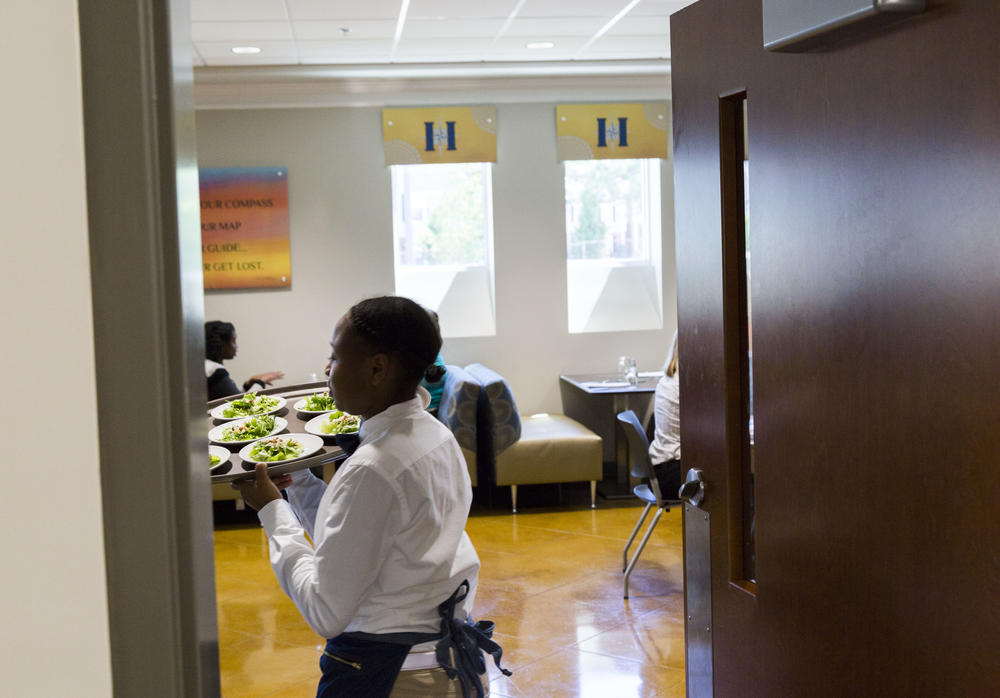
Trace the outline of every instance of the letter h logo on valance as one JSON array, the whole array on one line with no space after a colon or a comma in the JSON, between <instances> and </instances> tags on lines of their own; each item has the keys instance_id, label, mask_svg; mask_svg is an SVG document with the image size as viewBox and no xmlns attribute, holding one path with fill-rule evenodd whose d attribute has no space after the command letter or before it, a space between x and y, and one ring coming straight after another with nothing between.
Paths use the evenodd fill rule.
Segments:
<instances>
[{"instance_id":1,"label":"letter h logo on valance","mask_svg":"<svg viewBox=\"0 0 1000 698\"><path fill-rule=\"evenodd\" d=\"M586 104L558 105L556 109L557 140L557 152L559 161L592 159L657 158L666 159L668 155L668 140L669 116L667 102L656 102L613 104Z\"/></svg>"},{"instance_id":2,"label":"letter h logo on valance","mask_svg":"<svg viewBox=\"0 0 1000 698\"><path fill-rule=\"evenodd\" d=\"M492 106L465 107L387 108L382 110L383 130L383 141L386 165L434 163L497 162L497 121L496 108Z\"/></svg>"},{"instance_id":3,"label":"letter h logo on valance","mask_svg":"<svg viewBox=\"0 0 1000 698\"><path fill-rule=\"evenodd\" d=\"M613 148L617 140L617 147L628 147L627 136L627 117L618 117L616 126L613 120L610 124L608 119L604 117L597 117L597 147L601 148L608 147L609 141Z\"/></svg>"},{"instance_id":4,"label":"letter h logo on valance","mask_svg":"<svg viewBox=\"0 0 1000 698\"><path fill-rule=\"evenodd\" d=\"M432 152L443 147L450 151L456 151L456 138L455 121L447 121L443 128L434 122L430 121L424 122L425 130L425 152Z\"/></svg>"}]
</instances>

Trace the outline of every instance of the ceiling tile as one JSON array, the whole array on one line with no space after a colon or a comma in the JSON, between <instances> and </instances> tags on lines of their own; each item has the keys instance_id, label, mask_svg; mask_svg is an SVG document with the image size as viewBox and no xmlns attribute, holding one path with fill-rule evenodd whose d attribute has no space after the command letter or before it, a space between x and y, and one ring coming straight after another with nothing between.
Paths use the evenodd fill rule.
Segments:
<instances>
[{"instance_id":1,"label":"ceiling tile","mask_svg":"<svg viewBox=\"0 0 1000 698\"><path fill-rule=\"evenodd\" d=\"M583 36L588 38L593 35L605 24L605 20L598 18L567 17L558 19L554 18L522 18L515 19L504 33L504 37L529 37L543 39L547 37L566 36Z\"/></svg>"},{"instance_id":2,"label":"ceiling tile","mask_svg":"<svg viewBox=\"0 0 1000 698\"><path fill-rule=\"evenodd\" d=\"M523 54L523 60L533 61L538 60L561 60L564 53L575 54L586 42L590 37L560 37L554 40L555 45L554 49L530 49L526 47L527 40L522 37L503 37L492 44L489 48L490 54L501 53L508 55L515 53Z\"/></svg>"},{"instance_id":3,"label":"ceiling tile","mask_svg":"<svg viewBox=\"0 0 1000 698\"><path fill-rule=\"evenodd\" d=\"M233 22L211 21L209 22L192 22L192 39L196 41L219 41L292 40L292 36L287 22L267 21L245 21Z\"/></svg>"},{"instance_id":4,"label":"ceiling tile","mask_svg":"<svg viewBox=\"0 0 1000 698\"><path fill-rule=\"evenodd\" d=\"M294 22L295 37L299 40L329 40L392 39L395 31L395 20L374 20L328 21L320 20L318 21L298 21ZM347 28L351 31L346 35L341 34L341 28Z\"/></svg>"},{"instance_id":5,"label":"ceiling tile","mask_svg":"<svg viewBox=\"0 0 1000 698\"><path fill-rule=\"evenodd\" d=\"M245 55L232 54L231 49L237 42L219 42L197 41L196 46L198 51L208 63L212 63L212 58L227 57L233 57L237 65L241 59L254 59L272 56L296 56L295 45L290 41L258 41L254 45L262 49L261 54Z\"/></svg>"},{"instance_id":6,"label":"ceiling tile","mask_svg":"<svg viewBox=\"0 0 1000 698\"><path fill-rule=\"evenodd\" d=\"M475 53L481 54L486 43L480 38L451 38L447 42L431 39L409 39L404 36L397 46L397 57L405 55L445 55L452 53L459 55L469 55Z\"/></svg>"},{"instance_id":7,"label":"ceiling tile","mask_svg":"<svg viewBox=\"0 0 1000 698\"><path fill-rule=\"evenodd\" d=\"M321 58L328 62L334 63L349 57L365 56L367 60L374 62L387 62L392 45L392 40L364 39L356 40L306 41L298 42L300 56L304 59L308 58L312 59Z\"/></svg>"},{"instance_id":8,"label":"ceiling tile","mask_svg":"<svg viewBox=\"0 0 1000 698\"><path fill-rule=\"evenodd\" d=\"M401 4L400 0L286 0L293 21L310 20L329 20L338 21L374 19L390 19L395 21L398 17Z\"/></svg>"},{"instance_id":9,"label":"ceiling tile","mask_svg":"<svg viewBox=\"0 0 1000 698\"><path fill-rule=\"evenodd\" d=\"M283 0L191 0L191 17L193 21L237 21L286 20L286 15Z\"/></svg>"},{"instance_id":10,"label":"ceiling tile","mask_svg":"<svg viewBox=\"0 0 1000 698\"><path fill-rule=\"evenodd\" d=\"M642 0L629 14L629 16L664 16L669 17L669 15L694 3L696 0Z\"/></svg>"},{"instance_id":11,"label":"ceiling tile","mask_svg":"<svg viewBox=\"0 0 1000 698\"><path fill-rule=\"evenodd\" d=\"M411 0L408 11L408 18L455 18L496 19L505 20L516 4L516 0L507 0L487 2L464 0Z\"/></svg>"},{"instance_id":12,"label":"ceiling tile","mask_svg":"<svg viewBox=\"0 0 1000 698\"><path fill-rule=\"evenodd\" d=\"M570 3L565 0L528 0L520 11L518 17L548 17L552 18L567 17L602 17L606 19L610 19L624 8L630 0L574 0Z\"/></svg>"},{"instance_id":13,"label":"ceiling tile","mask_svg":"<svg viewBox=\"0 0 1000 698\"><path fill-rule=\"evenodd\" d=\"M669 18L665 16L634 16L630 14L623 18L608 31L606 35L660 35L665 36L669 35Z\"/></svg>"},{"instance_id":14,"label":"ceiling tile","mask_svg":"<svg viewBox=\"0 0 1000 698\"><path fill-rule=\"evenodd\" d=\"M577 58L584 59L617 58L664 58L669 56L669 43L667 37L659 35L643 36L626 36L616 37L605 35L580 54Z\"/></svg>"},{"instance_id":15,"label":"ceiling tile","mask_svg":"<svg viewBox=\"0 0 1000 698\"><path fill-rule=\"evenodd\" d=\"M504 19L494 18L474 20L470 19L419 19L409 18L405 24L402 38L430 38L437 37L444 38L485 37L492 40L504 23Z\"/></svg>"},{"instance_id":16,"label":"ceiling tile","mask_svg":"<svg viewBox=\"0 0 1000 698\"><path fill-rule=\"evenodd\" d=\"M495 38L519 0L411 0L400 43L391 54L401 0L191 0L196 63L210 65L248 65L296 63L372 63L415 62L520 61L539 62L574 59L659 58L668 56L669 14L691 4L694 0L642 0L606 34L581 53L581 48L614 16L630 3L625 0L527 0L499 41ZM260 46L264 53L252 56L232 55L230 48L242 44ZM528 50L526 44L532 41L553 41L555 49ZM342 26L351 29L347 36L341 33Z\"/></svg>"}]
</instances>

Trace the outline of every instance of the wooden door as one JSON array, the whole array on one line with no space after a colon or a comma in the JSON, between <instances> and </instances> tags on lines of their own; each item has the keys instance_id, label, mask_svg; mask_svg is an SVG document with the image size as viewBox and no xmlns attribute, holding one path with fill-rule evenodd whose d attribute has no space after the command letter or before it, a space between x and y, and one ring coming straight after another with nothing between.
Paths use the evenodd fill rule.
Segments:
<instances>
[{"instance_id":1,"label":"wooden door","mask_svg":"<svg viewBox=\"0 0 1000 698\"><path fill-rule=\"evenodd\" d=\"M924 14L807 52L770 53L762 48L761 0L702 0L671 17L683 467L703 469L707 488L702 510L710 518L711 670L715 696L1000 696L1000 48L1000 4L992 0L930 0ZM745 341L740 337L738 280L730 229L739 217L724 207L724 191L733 188L733 104L745 91L749 161L749 243L752 249L753 513L748 516ZM755 530L751 552L745 547L751 519ZM689 679L691 695L707 684Z\"/></svg>"}]
</instances>

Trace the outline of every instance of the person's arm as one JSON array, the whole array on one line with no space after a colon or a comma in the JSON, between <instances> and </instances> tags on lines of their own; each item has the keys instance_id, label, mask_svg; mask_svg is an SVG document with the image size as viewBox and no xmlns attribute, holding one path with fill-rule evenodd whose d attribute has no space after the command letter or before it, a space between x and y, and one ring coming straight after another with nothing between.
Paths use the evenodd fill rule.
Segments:
<instances>
[{"instance_id":1,"label":"person's arm","mask_svg":"<svg viewBox=\"0 0 1000 698\"><path fill-rule=\"evenodd\" d=\"M306 541L305 532L286 501L278 499L269 502L258 512L268 536L271 562L280 586L293 601L311 628L323 637L335 637L344 631L377 578L382 564L400 527L401 503L393 487L370 468L358 464L341 474L319 510L324 519L318 522L314 538L317 542L315 549Z\"/></svg>"},{"instance_id":2,"label":"person's arm","mask_svg":"<svg viewBox=\"0 0 1000 698\"><path fill-rule=\"evenodd\" d=\"M327 484L308 470L303 470L291 474L292 483L286 490L290 506L306 533L312 538L318 508L321 500L327 488Z\"/></svg>"},{"instance_id":3,"label":"person's arm","mask_svg":"<svg viewBox=\"0 0 1000 698\"><path fill-rule=\"evenodd\" d=\"M271 384L276 380L283 378L285 374L281 371L273 371L251 376L243 385L244 392L255 390L262 389Z\"/></svg>"}]
</instances>

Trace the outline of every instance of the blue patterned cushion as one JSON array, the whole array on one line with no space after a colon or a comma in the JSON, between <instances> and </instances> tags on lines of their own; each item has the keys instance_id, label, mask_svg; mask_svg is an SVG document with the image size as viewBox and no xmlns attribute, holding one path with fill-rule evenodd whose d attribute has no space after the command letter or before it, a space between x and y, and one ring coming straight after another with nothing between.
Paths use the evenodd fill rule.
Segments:
<instances>
[{"instance_id":1,"label":"blue patterned cushion","mask_svg":"<svg viewBox=\"0 0 1000 698\"><path fill-rule=\"evenodd\" d=\"M518 410L508 383L496 372L480 364L472 364L466 367L466 371L481 384L482 392L480 399L481 409L479 430L481 438L485 437L485 446L489 454L493 456L497 455L517 441L521 434L521 422Z\"/></svg>"},{"instance_id":2,"label":"blue patterned cushion","mask_svg":"<svg viewBox=\"0 0 1000 698\"><path fill-rule=\"evenodd\" d=\"M447 365L437 416L453 433L460 446L475 453L477 446L477 407L481 390L480 385L476 379L459 366Z\"/></svg>"}]
</instances>

